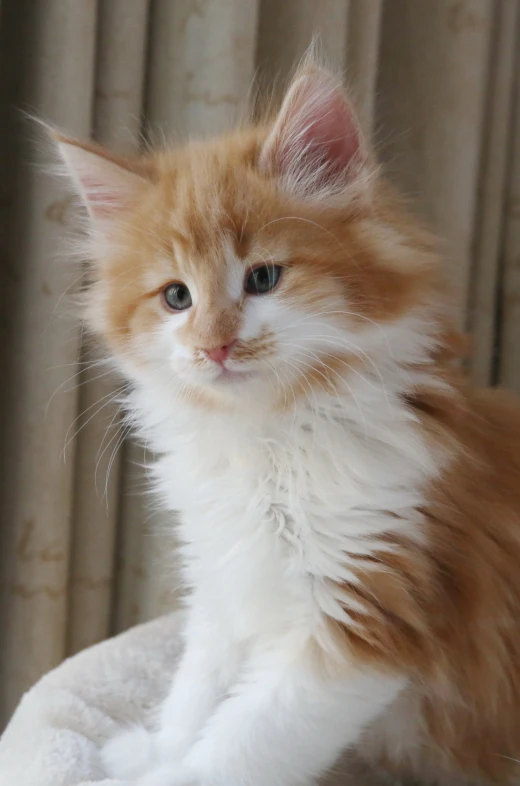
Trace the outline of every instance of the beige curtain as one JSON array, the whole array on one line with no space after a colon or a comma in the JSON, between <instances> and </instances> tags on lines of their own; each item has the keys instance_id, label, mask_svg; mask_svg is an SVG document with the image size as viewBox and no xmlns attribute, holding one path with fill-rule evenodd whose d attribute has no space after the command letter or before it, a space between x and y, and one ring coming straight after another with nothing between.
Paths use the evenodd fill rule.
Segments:
<instances>
[{"instance_id":1,"label":"beige curtain","mask_svg":"<svg viewBox=\"0 0 520 786\"><path fill-rule=\"evenodd\" d=\"M129 441L119 418L118 386L82 335L74 300L81 271L68 257L63 237L72 231L69 199L62 187L37 165L47 155L36 129L22 114L32 112L84 138L90 135L119 151L136 151L144 135L173 137L226 130L243 114L255 75L261 84L281 83L316 32L330 61L343 71L391 177L404 188L445 240L447 265L461 301L460 321L475 334L470 372L477 384L501 383L520 390L520 189L519 0L80 0L2 0L0 8L0 299L0 503L0 715L5 721L24 689L69 654L174 606L177 589L171 528L148 495L143 450Z\"/></svg>"}]
</instances>

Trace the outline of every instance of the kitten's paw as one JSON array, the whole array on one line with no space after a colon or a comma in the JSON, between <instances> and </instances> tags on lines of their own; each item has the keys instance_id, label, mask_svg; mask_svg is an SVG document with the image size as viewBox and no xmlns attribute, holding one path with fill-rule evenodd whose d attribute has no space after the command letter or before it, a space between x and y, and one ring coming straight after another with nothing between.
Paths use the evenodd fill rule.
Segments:
<instances>
[{"instance_id":1,"label":"kitten's paw","mask_svg":"<svg viewBox=\"0 0 520 786\"><path fill-rule=\"evenodd\" d=\"M137 779L135 786L199 786L198 782L188 770L181 765L175 764L164 764L155 768Z\"/></svg>"},{"instance_id":2,"label":"kitten's paw","mask_svg":"<svg viewBox=\"0 0 520 786\"><path fill-rule=\"evenodd\" d=\"M156 733L153 740L156 762L169 763L181 762L188 752L193 736L188 734L186 729L181 728L177 726L165 726Z\"/></svg>"},{"instance_id":3,"label":"kitten's paw","mask_svg":"<svg viewBox=\"0 0 520 786\"><path fill-rule=\"evenodd\" d=\"M126 730L109 739L101 751L102 762L107 775L113 778L125 780L139 776L147 771L151 766L154 751L153 736L142 727L137 726Z\"/></svg>"}]
</instances>

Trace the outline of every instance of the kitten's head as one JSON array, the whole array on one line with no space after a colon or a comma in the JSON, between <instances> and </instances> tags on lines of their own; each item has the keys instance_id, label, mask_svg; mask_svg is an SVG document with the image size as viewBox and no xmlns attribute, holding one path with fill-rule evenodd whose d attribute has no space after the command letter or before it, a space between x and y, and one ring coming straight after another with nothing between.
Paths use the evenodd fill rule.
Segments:
<instances>
[{"instance_id":1,"label":"kitten's head","mask_svg":"<svg viewBox=\"0 0 520 786\"><path fill-rule=\"evenodd\" d=\"M354 113L339 82L327 72L309 64L295 76L276 118L216 140L192 143L183 148L155 152L134 160L119 158L101 149L57 135L58 146L89 212L89 252L93 265L93 282L89 292L88 321L95 331L102 334L126 373L143 384L170 386L204 402L259 402L288 406L300 397L335 391L364 365L374 363L374 351L389 355L387 328L398 324L422 304L430 287L432 254L427 240L403 215L381 180Z\"/></svg>"}]
</instances>

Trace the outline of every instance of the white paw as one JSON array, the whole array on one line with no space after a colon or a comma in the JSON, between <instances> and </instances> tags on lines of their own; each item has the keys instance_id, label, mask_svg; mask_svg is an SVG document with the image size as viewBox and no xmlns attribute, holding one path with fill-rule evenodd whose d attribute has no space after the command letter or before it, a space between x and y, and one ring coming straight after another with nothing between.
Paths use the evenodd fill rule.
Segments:
<instances>
[{"instance_id":1,"label":"white paw","mask_svg":"<svg viewBox=\"0 0 520 786\"><path fill-rule=\"evenodd\" d=\"M168 763L180 762L187 754L192 741L192 737L188 735L184 729L170 726L165 726L154 735L154 748L157 762Z\"/></svg>"},{"instance_id":2,"label":"white paw","mask_svg":"<svg viewBox=\"0 0 520 786\"><path fill-rule=\"evenodd\" d=\"M101 751L102 762L107 775L117 779L127 779L139 776L151 768L153 753L153 736L142 727L137 726L128 729L108 740Z\"/></svg>"},{"instance_id":3,"label":"white paw","mask_svg":"<svg viewBox=\"0 0 520 786\"><path fill-rule=\"evenodd\" d=\"M182 765L174 764L164 764L155 768L137 779L135 786L197 786L197 782Z\"/></svg>"}]
</instances>

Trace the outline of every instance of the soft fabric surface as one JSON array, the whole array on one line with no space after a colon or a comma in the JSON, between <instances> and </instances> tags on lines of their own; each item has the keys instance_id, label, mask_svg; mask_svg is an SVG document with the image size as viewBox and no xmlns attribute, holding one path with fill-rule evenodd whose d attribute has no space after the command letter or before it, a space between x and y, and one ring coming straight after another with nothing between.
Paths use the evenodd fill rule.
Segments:
<instances>
[{"instance_id":1,"label":"soft fabric surface","mask_svg":"<svg viewBox=\"0 0 520 786\"><path fill-rule=\"evenodd\" d=\"M180 617L175 614L137 627L115 638L91 648L68 660L37 683L24 697L0 741L0 786L123 786L121 782L106 778L100 765L98 748L123 725L149 722L152 712L167 689L180 652L179 631ZM375 786L379 781L365 773L351 762L348 776L345 768L339 768L334 777L327 780L327 786Z\"/></svg>"}]
</instances>

